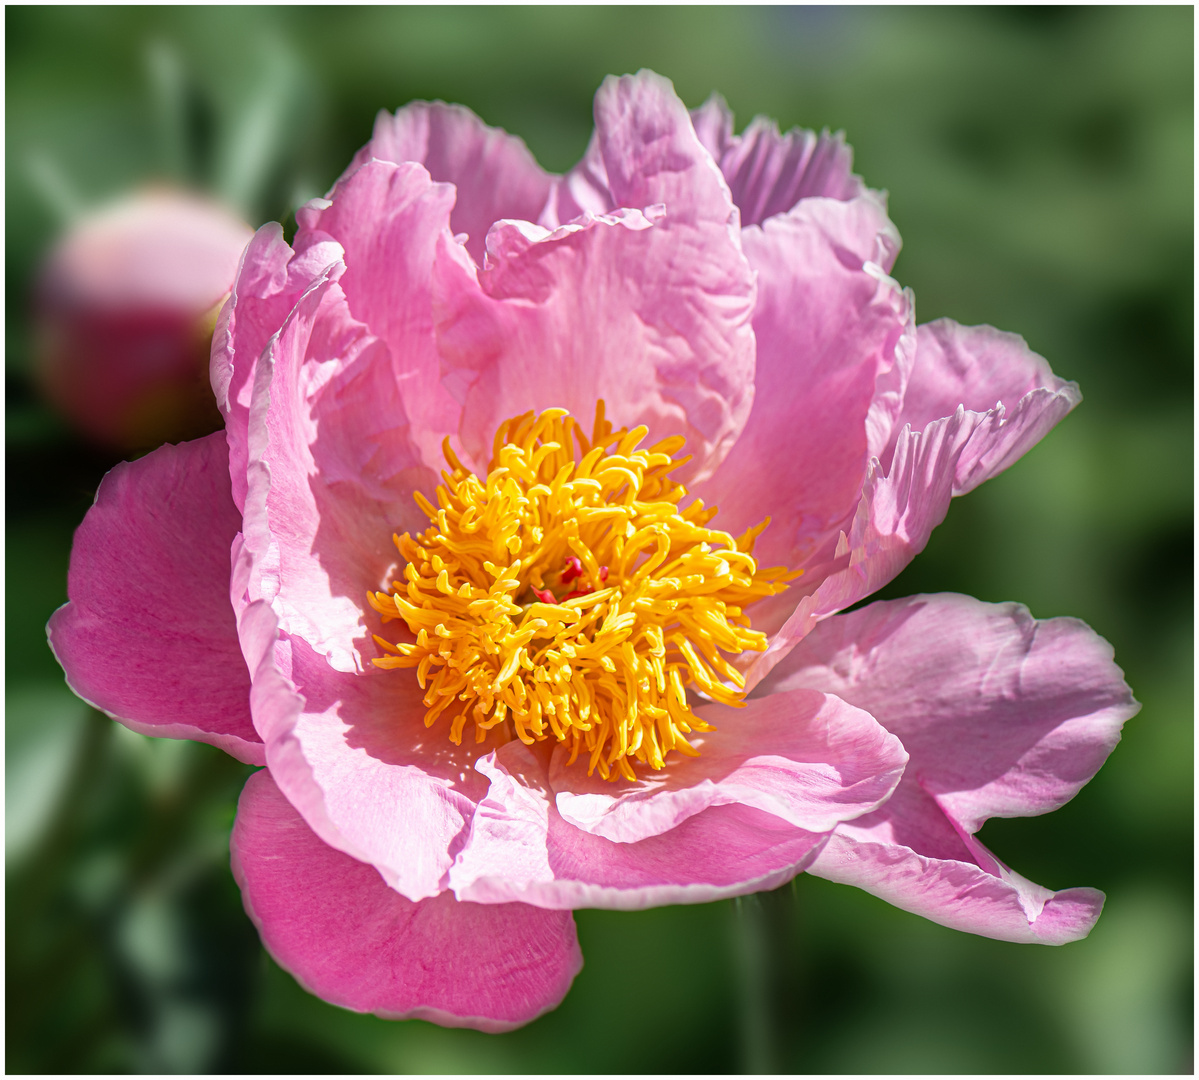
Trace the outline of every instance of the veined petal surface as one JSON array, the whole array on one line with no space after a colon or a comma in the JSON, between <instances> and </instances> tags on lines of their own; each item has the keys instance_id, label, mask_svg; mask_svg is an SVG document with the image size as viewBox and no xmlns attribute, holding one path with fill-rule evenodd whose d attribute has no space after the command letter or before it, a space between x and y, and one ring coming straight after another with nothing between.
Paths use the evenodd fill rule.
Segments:
<instances>
[{"instance_id":1,"label":"veined petal surface","mask_svg":"<svg viewBox=\"0 0 1199 1080\"><path fill-rule=\"evenodd\" d=\"M350 314L343 291L330 275L323 275L307 290L259 361L250 422L250 455L244 533L252 568L249 578L249 599L271 602L284 632L304 638L342 670L362 669L362 650L375 655L362 617L367 589L385 587L397 562L391 533L418 525L421 516L411 497L414 490L433 488L434 479L410 439L404 406L383 342Z\"/></svg>"},{"instance_id":2,"label":"veined petal surface","mask_svg":"<svg viewBox=\"0 0 1199 1080\"><path fill-rule=\"evenodd\" d=\"M415 680L396 680L373 668L366 674L338 671L302 640L280 633L273 611L264 600L247 605L239 619L241 642L253 675L251 700L255 724L266 746L265 757L276 783L317 835L328 845L374 867L392 888L414 901L434 896L446 888L446 875L470 823L477 802L486 794L486 782L470 767L479 751L450 743L443 731L428 731L421 722L425 711Z\"/></svg>"},{"instance_id":3,"label":"veined petal surface","mask_svg":"<svg viewBox=\"0 0 1199 1080\"><path fill-rule=\"evenodd\" d=\"M898 415L915 350L913 297L878 267L879 237L894 231L881 205L871 196L841 202L821 197L804 200L792 213L743 231L743 246L759 280L753 323L757 346L754 405L742 434L716 475L693 490L709 505L719 505L721 526L735 535L770 515L771 524L755 543L755 556L764 566L783 565L804 570L806 575L786 592L755 607L754 627L775 632L795 607L800 587L812 587L812 569L827 557L860 500L871 457L882 449Z\"/></svg>"},{"instance_id":4,"label":"veined petal surface","mask_svg":"<svg viewBox=\"0 0 1199 1080\"><path fill-rule=\"evenodd\" d=\"M799 871L830 829L881 804L895 787L907 758L900 745L865 714L832 697L802 691L775 695L738 711L713 707L703 718L727 726L728 739L708 737L698 758L678 760L650 779L605 785L565 766L562 753L510 742L475 765L490 781L490 789L478 807L467 842L450 873L450 883L458 896L492 902L516 898L551 907L586 906L637 908L661 903L700 902L778 885Z\"/></svg>"},{"instance_id":5,"label":"veined petal surface","mask_svg":"<svg viewBox=\"0 0 1199 1080\"><path fill-rule=\"evenodd\" d=\"M956 464L953 495L962 495L1007 468L1044 436L1051 427L1082 400L1077 384L1056 377L1045 359L1033 352L1019 335L1002 332L988 326L966 327L944 318L918 327L915 362L904 394L902 408L886 450L879 456L888 465L905 425L918 432L937 419L952 415L959 406L981 414L1000 405L1014 413L1005 420L1002 437L981 441Z\"/></svg>"},{"instance_id":6,"label":"veined petal surface","mask_svg":"<svg viewBox=\"0 0 1199 1080\"><path fill-rule=\"evenodd\" d=\"M760 690L770 692L801 686L822 689L866 708L902 740L911 760L895 795L877 811L841 826L813 872L865 887L893 903L946 924L1012 940L1082 937L1099 911L1103 897L1091 889L1055 894L1014 874L973 837L988 817L1036 816L1064 805L1096 772L1118 741L1122 724L1139 709L1112 658L1111 647L1080 621L1061 618L1037 622L1018 604L985 604L969 597L947 594L884 602L823 621L772 674ZM975 909L953 890L971 880L987 899ZM1048 904L1055 914L1038 929L1036 925ZM1015 911L1023 912L1024 924L1010 922Z\"/></svg>"},{"instance_id":7,"label":"veined petal surface","mask_svg":"<svg viewBox=\"0 0 1199 1080\"><path fill-rule=\"evenodd\" d=\"M232 864L246 907L272 956L312 993L343 1007L392 1019L422 1018L447 1027L469 1027L491 1032L510 1030L528 1022L560 1003L583 964L570 912L548 911L522 904L488 905L461 903L448 894L414 903L388 887L373 868L327 846L309 828L264 770L251 777L242 795L231 842Z\"/></svg>"},{"instance_id":8,"label":"veined petal surface","mask_svg":"<svg viewBox=\"0 0 1199 1080\"><path fill-rule=\"evenodd\" d=\"M66 672L69 685L79 696L139 733L212 743L246 763L263 764L263 747L250 719L250 678L239 647L233 612L229 605L230 550L241 522L230 493L227 446L222 432L191 442L164 446L135 462L118 465L103 480L93 505L76 534L68 577L69 602L55 613L48 626L50 645Z\"/></svg>"},{"instance_id":9,"label":"veined petal surface","mask_svg":"<svg viewBox=\"0 0 1199 1080\"><path fill-rule=\"evenodd\" d=\"M543 756L514 740L478 762L476 767L489 779L491 787L475 813L470 837L450 872L449 882L457 898L485 903L520 901L551 909L590 907L633 910L673 903L700 903L779 886L809 865L826 836L796 828L773 815L741 804L713 806L688 818L668 832L633 843L618 843L577 828L563 820L557 809Z\"/></svg>"},{"instance_id":10,"label":"veined petal surface","mask_svg":"<svg viewBox=\"0 0 1199 1080\"><path fill-rule=\"evenodd\" d=\"M439 362L434 339L431 287L432 267L437 257L455 259L458 247L450 232L455 193L450 184L433 182L421 164L369 160L341 177L328 200L315 200L297 212L297 243L334 242L344 253L345 269L339 280L350 314L386 346L404 417L409 421L411 436L424 464L436 474L444 463L441 446L444 437L457 432L460 409L441 384Z\"/></svg>"},{"instance_id":11,"label":"veined petal surface","mask_svg":"<svg viewBox=\"0 0 1199 1080\"><path fill-rule=\"evenodd\" d=\"M272 221L257 231L244 252L231 293L219 315L214 334L210 365L210 378L218 406L225 417L233 500L240 511L244 508L247 484L249 410L258 359L270 340L311 282L343 257L340 247L326 238L294 251L284 240L281 225Z\"/></svg>"},{"instance_id":12,"label":"veined petal surface","mask_svg":"<svg viewBox=\"0 0 1199 1080\"><path fill-rule=\"evenodd\" d=\"M791 590L799 594L798 604L765 651L754 659L745 676L751 690L822 619L861 600L892 580L926 545L933 529L944 519L958 483L994 466L996 472L1028 449L1072 408L1077 399L1072 383L1057 390L1040 386L1023 396L1009 415L1002 403L982 414L959 406L954 414L932 422L920 433L905 425L897 439L888 469L873 458L855 514L828 559L812 568Z\"/></svg>"},{"instance_id":13,"label":"veined petal surface","mask_svg":"<svg viewBox=\"0 0 1199 1080\"><path fill-rule=\"evenodd\" d=\"M501 222L489 234L487 265L476 281L470 269L440 261L434 296L446 387L463 405L461 442L477 463L489 459L492 434L503 420L533 408L565 407L586 421L601 397L615 425L649 427L649 443L681 433L694 460L679 475L694 481L713 471L738 437L752 403L754 279L743 253L726 184L694 134L686 111L664 79L644 75L606 82L596 99L597 143L618 210L585 215L552 230L527 223Z\"/></svg>"},{"instance_id":14,"label":"veined petal surface","mask_svg":"<svg viewBox=\"0 0 1199 1080\"><path fill-rule=\"evenodd\" d=\"M803 199L815 197L849 200L864 195L868 189L852 171L852 153L841 132L831 136L827 130L819 133L796 128L782 134L774 120L757 116L740 136L733 133L733 115L721 95L714 94L701 106L690 113L698 137L720 167L740 213L743 226L759 225L769 217L791 211ZM890 270L890 260L884 268Z\"/></svg>"},{"instance_id":15,"label":"veined petal surface","mask_svg":"<svg viewBox=\"0 0 1199 1080\"><path fill-rule=\"evenodd\" d=\"M828 832L840 822L875 809L894 790L907 759L900 743L867 714L833 696L801 689L751 701L737 710L711 703L698 709L696 714L718 731L694 739L699 757L678 757L665 769L634 782L622 780L610 783L575 766L568 766L561 751L552 757L548 774L558 811L566 821L587 832L626 844L671 830L688 817L711 806L737 803L758 808L809 832Z\"/></svg>"},{"instance_id":16,"label":"veined petal surface","mask_svg":"<svg viewBox=\"0 0 1199 1080\"><path fill-rule=\"evenodd\" d=\"M383 110L377 115L371 141L357 153L345 177L373 158L395 163L420 162L435 181L455 185L456 197L449 225L455 234L467 234L466 247L477 264L483 265L486 235L493 223L503 219L538 221L555 180L539 166L521 138L487 125L466 107L437 102L413 102L391 114Z\"/></svg>"}]
</instances>

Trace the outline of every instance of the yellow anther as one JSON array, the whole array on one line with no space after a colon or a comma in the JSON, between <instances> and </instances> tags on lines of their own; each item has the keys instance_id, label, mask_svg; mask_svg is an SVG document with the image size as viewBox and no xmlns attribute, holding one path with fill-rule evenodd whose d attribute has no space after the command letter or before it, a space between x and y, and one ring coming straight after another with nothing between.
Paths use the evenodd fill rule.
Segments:
<instances>
[{"instance_id":1,"label":"yellow anther","mask_svg":"<svg viewBox=\"0 0 1199 1080\"><path fill-rule=\"evenodd\" d=\"M722 704L740 705L743 678L730 660L746 650L762 651L767 639L751 629L744 608L784 589L795 575L784 568L759 569L751 549L765 522L735 538L706 526L717 511L694 499L679 509L689 493L669 475L687 460L674 457L685 443L677 436L637 450L648 429L612 429L600 401L590 438L563 408L523 414L499 426L485 480L468 471L445 441L443 448L449 468L435 492L437 506L419 492L414 498L431 523L419 536L393 537L406 564L391 593L371 592L367 600L384 622L403 621L416 642L375 639L386 654L373 660L380 668L415 668L430 727L448 710L450 739L460 744L468 723L474 724L474 742L555 740L573 762L581 756L604 777L635 779L634 762L654 771L663 768L672 749L694 757L689 733L713 730L692 712L687 687Z\"/></svg>"}]
</instances>

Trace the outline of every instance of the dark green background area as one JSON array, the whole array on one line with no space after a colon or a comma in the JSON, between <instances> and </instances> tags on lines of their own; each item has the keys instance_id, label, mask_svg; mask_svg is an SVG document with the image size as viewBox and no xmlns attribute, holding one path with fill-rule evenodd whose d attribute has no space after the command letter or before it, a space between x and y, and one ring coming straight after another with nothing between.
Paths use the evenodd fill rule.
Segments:
<instances>
[{"instance_id":1,"label":"dark green background area","mask_svg":"<svg viewBox=\"0 0 1199 1080\"><path fill-rule=\"evenodd\" d=\"M6 9L6 193L6 687L7 1071L716 1072L749 1068L812 1072L1180 1072L1192 1069L1192 301L1192 9L544 8L528 9ZM355 1015L308 996L264 955L227 869L227 838L245 768L209 746L146 739L106 720L73 698L45 644L44 621L63 600L70 538L111 458L77 441L32 393L27 302L35 265L67 215L148 180L174 178L222 194L256 226L325 191L370 132L375 112L420 97L457 101L522 137L547 168L565 170L580 156L591 129L591 97L604 76L645 66L669 76L689 105L721 90L743 125L760 112L789 125L845 130L867 183L887 190L904 245L894 275L915 291L920 322L944 315L1019 332L1085 393L1084 403L1017 466L954 504L927 549L883 595L945 590L1026 603L1036 616L1078 615L1108 639L1144 707L1099 775L1066 809L1039 819L989 822L981 838L1017 871L1052 888L1091 884L1108 893L1107 909L1088 940L1056 949L994 942L941 928L852 889L809 878L747 902L577 916L586 965L561 1008L504 1037Z\"/></svg>"}]
</instances>

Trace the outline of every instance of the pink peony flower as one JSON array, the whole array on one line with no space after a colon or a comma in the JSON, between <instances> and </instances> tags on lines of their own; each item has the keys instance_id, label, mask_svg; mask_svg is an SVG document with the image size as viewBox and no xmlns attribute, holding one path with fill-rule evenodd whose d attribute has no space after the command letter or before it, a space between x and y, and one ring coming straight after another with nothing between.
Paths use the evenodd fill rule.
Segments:
<instances>
[{"instance_id":1,"label":"pink peony flower","mask_svg":"<svg viewBox=\"0 0 1199 1080\"><path fill-rule=\"evenodd\" d=\"M72 227L47 258L40 274L36 297L37 379L46 397L73 426L94 440L127 451L210 431L221 423L208 391L206 373L216 315L232 285L240 255L254 231L224 207L194 195L163 189L135 193L91 214Z\"/></svg>"},{"instance_id":2,"label":"pink peony flower","mask_svg":"<svg viewBox=\"0 0 1199 1080\"><path fill-rule=\"evenodd\" d=\"M210 742L263 769L246 783L232 837L233 870L268 950L314 994L352 1009L502 1031L560 1002L581 964L571 909L708 901L777 886L803 870L851 883L943 924L1007 940L1059 943L1086 935L1103 901L1094 889L1044 890L1007 869L973 837L987 817L1045 813L1067 801L1099 768L1136 706L1106 643L1075 620L1034 621L1023 608L939 594L841 612L889 581L924 545L952 499L1010 465L1080 400L1017 336L942 321L916 328L911 297L887 275L900 244L880 196L861 186L842 140L755 122L739 137L719 99L689 114L665 80L647 72L606 81L595 99L596 133L581 163L562 178L543 173L521 142L456 107L418 103L379 118L372 138L327 197L300 210L294 247L272 223L250 241L213 342L212 377L227 432L158 451L107 476L75 540L67 604L50 621L50 640L76 692L137 731Z\"/></svg>"}]
</instances>

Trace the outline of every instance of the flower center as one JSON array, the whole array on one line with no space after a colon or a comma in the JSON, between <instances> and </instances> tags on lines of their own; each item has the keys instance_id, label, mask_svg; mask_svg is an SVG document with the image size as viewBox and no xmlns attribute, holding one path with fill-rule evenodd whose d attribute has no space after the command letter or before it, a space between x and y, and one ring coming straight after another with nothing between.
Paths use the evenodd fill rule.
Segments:
<instances>
[{"instance_id":1,"label":"flower center","mask_svg":"<svg viewBox=\"0 0 1199 1080\"><path fill-rule=\"evenodd\" d=\"M501 424L485 481L466 469L444 442L449 471L436 491L438 507L415 495L431 524L418 536L394 537L406 565L392 592L374 592L367 597L384 622L400 619L416 639L378 643L388 654L373 660L381 668L415 667L431 727L444 712L453 712L449 736L458 745L469 720L480 743L494 730L501 742L514 735L526 744L552 739L570 749L570 764L585 752L590 773L634 779L633 760L658 771L671 749L695 757L688 733L713 730L692 712L687 689L729 706L741 706L742 675L724 656L766 649L766 636L751 629L745 606L780 591L797 575L780 567L760 571L750 552L769 518L737 538L706 526L717 511L696 499L681 507L688 491L668 475L687 460L672 457L685 443L680 435L637 450L648 429L612 430L600 401L591 439L565 409L528 413Z\"/></svg>"}]
</instances>

